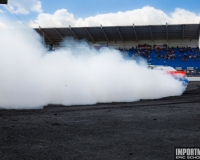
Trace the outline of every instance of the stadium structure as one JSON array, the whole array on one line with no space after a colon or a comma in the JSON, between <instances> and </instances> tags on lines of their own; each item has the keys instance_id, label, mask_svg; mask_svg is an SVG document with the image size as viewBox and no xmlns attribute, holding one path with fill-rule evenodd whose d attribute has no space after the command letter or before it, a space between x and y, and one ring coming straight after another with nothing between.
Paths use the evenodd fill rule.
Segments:
<instances>
[{"instance_id":1,"label":"stadium structure","mask_svg":"<svg viewBox=\"0 0 200 160\"><path fill-rule=\"evenodd\" d=\"M7 4L8 2L8 0L0 0L0 4Z\"/></svg>"},{"instance_id":2,"label":"stadium structure","mask_svg":"<svg viewBox=\"0 0 200 160\"><path fill-rule=\"evenodd\" d=\"M54 47L63 47L59 44L67 37L72 37L75 39L80 40L84 39L95 46L97 48L104 46L113 47L120 50L123 54L130 58L136 58L140 56L146 59L149 64L154 65L166 65L171 66L179 70L183 70L187 71L187 74L193 76L200 74L200 49L199 51L200 24L170 24L170 25L166 23L165 25L141 25L135 26L134 24L130 26L103 26L101 25L97 27L76 27L50 28L43 28L39 27L34 29L43 37L44 45L54 45Z\"/></svg>"}]
</instances>

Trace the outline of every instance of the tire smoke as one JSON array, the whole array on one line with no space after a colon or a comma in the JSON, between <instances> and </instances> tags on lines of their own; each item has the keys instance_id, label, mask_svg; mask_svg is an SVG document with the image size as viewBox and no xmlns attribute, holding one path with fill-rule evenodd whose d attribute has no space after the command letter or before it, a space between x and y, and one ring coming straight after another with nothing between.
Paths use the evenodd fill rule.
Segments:
<instances>
[{"instance_id":1,"label":"tire smoke","mask_svg":"<svg viewBox=\"0 0 200 160\"><path fill-rule=\"evenodd\" d=\"M157 70L152 70L148 69L147 65L143 60L139 63L133 60L125 60L120 52L112 48L107 48L105 47L97 50L84 41L77 41L70 39L65 40L61 45L64 46L58 50L51 52L46 51L46 48L42 45L42 41L38 34L34 31L30 29L26 29L22 30L18 29L8 29L6 30L0 30L0 88L0 108L9 109L37 109L49 104L60 104L68 106L73 105L81 105L112 102L129 102L138 101L141 99L156 99L164 97L181 95L185 89L180 82L176 80L171 76Z\"/></svg>"}]
</instances>

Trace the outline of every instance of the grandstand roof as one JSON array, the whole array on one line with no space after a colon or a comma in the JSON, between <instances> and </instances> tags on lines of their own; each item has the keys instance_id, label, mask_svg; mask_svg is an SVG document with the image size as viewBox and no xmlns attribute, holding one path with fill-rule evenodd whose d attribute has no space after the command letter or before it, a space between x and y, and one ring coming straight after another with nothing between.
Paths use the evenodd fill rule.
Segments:
<instances>
[{"instance_id":1,"label":"grandstand roof","mask_svg":"<svg viewBox=\"0 0 200 160\"><path fill-rule=\"evenodd\" d=\"M169 24L171 25L165 24L167 25L149 25L133 26L135 25L129 26L110 26L88 27L74 27L68 26L70 27L56 28L42 28L40 27L35 29L40 35L45 37L46 44L51 43L55 44L60 42L66 37L73 37L76 39L85 39L92 42L107 41L107 42L112 41L131 41L150 40L154 41L155 40L161 40L194 39L199 39L200 28L200 24Z\"/></svg>"}]
</instances>

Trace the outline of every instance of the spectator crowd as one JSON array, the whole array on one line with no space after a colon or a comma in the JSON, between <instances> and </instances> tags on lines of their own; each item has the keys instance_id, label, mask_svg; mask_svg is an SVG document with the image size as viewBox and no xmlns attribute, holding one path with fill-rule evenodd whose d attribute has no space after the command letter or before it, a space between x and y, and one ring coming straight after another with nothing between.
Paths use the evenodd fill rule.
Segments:
<instances>
[{"instance_id":1,"label":"spectator crowd","mask_svg":"<svg viewBox=\"0 0 200 160\"><path fill-rule=\"evenodd\" d=\"M128 56L134 59L135 59L138 57L142 57L148 60L148 61L152 61L151 56L152 54L156 54L152 56L157 59L155 60L174 60L178 58L179 59L183 61L187 61L191 59L196 60L200 60L200 51L198 47L196 48L192 48L187 46L185 47L174 46L172 47L167 47L167 45L154 45L152 50L152 48L151 45L145 44L139 44L136 48L132 48L134 47L127 49L123 48L119 48L120 51L126 56Z\"/></svg>"}]
</instances>

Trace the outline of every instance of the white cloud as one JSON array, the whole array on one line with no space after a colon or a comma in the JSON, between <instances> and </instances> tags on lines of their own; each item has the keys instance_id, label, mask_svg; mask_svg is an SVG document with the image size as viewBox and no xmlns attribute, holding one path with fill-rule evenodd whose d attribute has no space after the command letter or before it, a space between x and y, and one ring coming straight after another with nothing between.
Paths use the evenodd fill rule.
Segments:
<instances>
[{"instance_id":1,"label":"white cloud","mask_svg":"<svg viewBox=\"0 0 200 160\"><path fill-rule=\"evenodd\" d=\"M66 9L60 9L62 10L57 10L53 15L44 13L40 13L37 18L34 22L31 22L31 26L34 25L38 27L38 25L45 26L63 26L74 25L75 21L76 21L73 15L74 14L69 13Z\"/></svg>"},{"instance_id":2,"label":"white cloud","mask_svg":"<svg viewBox=\"0 0 200 160\"><path fill-rule=\"evenodd\" d=\"M152 7L147 6L140 9L136 9L131 11L112 13L104 14L100 14L93 17L89 17L84 20L83 19L79 19L77 20L75 25L81 25L85 26L92 25L101 25L99 24L106 25L129 25L133 24L133 23L137 25L148 24L162 24L169 20L168 16L162 11L158 9L156 9Z\"/></svg>"},{"instance_id":3,"label":"white cloud","mask_svg":"<svg viewBox=\"0 0 200 160\"><path fill-rule=\"evenodd\" d=\"M0 23L0 29L4 29L9 28L7 25L1 22Z\"/></svg>"},{"instance_id":4,"label":"white cloud","mask_svg":"<svg viewBox=\"0 0 200 160\"><path fill-rule=\"evenodd\" d=\"M132 25L133 23L136 25L147 25L152 24L150 25L159 24L165 24L166 22L169 24L176 24L199 23L200 19L200 15L198 15L190 11L184 9L176 8L175 11L168 15L166 13L159 9L155 9L154 7L148 6L143 7L143 8L130 11L113 13L102 14L98 14L94 16L88 17L84 19L81 18L75 19L73 14L69 12L65 9L58 10L52 14L42 13L40 13L36 19L30 22L30 26L35 27L41 26L44 27L66 27L70 25L73 26L99 26L101 23L103 26L120 25Z\"/></svg>"},{"instance_id":5,"label":"white cloud","mask_svg":"<svg viewBox=\"0 0 200 160\"><path fill-rule=\"evenodd\" d=\"M6 28L10 28L4 23L6 22L3 22L2 18L1 14L2 15L3 12L4 14L4 11L0 9L0 29Z\"/></svg>"},{"instance_id":6,"label":"white cloud","mask_svg":"<svg viewBox=\"0 0 200 160\"><path fill-rule=\"evenodd\" d=\"M171 23L179 23L177 24L181 23L185 24L192 23L199 23L200 19L200 15L195 14L195 13L184 9L178 8L177 7L173 13L171 13Z\"/></svg>"},{"instance_id":7,"label":"white cloud","mask_svg":"<svg viewBox=\"0 0 200 160\"><path fill-rule=\"evenodd\" d=\"M17 14L29 14L31 12L37 12L41 13L42 11L42 5L40 1L38 0L17 0L19 1L13 0L9 0L9 5L12 10Z\"/></svg>"}]
</instances>

